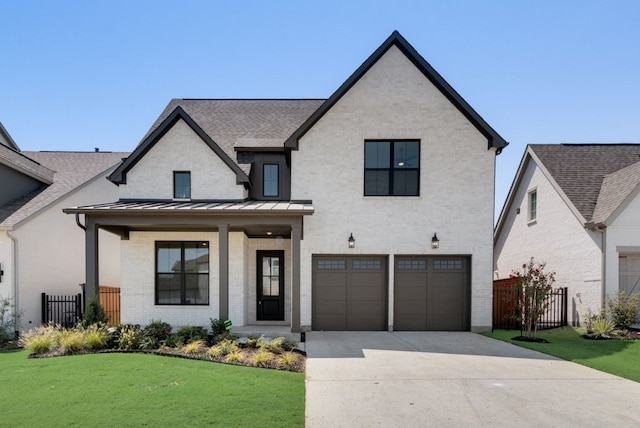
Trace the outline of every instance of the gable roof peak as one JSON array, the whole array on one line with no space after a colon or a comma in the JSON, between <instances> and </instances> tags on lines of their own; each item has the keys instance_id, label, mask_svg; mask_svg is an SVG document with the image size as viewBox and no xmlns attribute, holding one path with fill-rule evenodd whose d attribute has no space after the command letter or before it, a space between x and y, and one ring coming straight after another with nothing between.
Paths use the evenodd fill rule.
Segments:
<instances>
[{"instance_id":1,"label":"gable roof peak","mask_svg":"<svg viewBox=\"0 0 640 428\"><path fill-rule=\"evenodd\" d=\"M285 141L285 147L297 150L299 141L331 107L337 103L369 70L373 65L379 61L392 46L396 46L410 61L478 130L488 140L488 148L496 148L498 155L509 143L501 137L444 79L413 47L398 31L394 30L391 34L339 88Z\"/></svg>"}]
</instances>

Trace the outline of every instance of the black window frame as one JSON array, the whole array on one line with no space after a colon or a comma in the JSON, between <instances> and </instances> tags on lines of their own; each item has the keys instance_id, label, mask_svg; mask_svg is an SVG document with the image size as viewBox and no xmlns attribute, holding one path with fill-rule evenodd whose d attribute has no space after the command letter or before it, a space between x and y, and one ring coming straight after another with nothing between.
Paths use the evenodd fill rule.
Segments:
<instances>
[{"instance_id":1,"label":"black window frame","mask_svg":"<svg viewBox=\"0 0 640 428\"><path fill-rule=\"evenodd\" d=\"M154 300L156 305L161 306L209 306L211 293L211 271L210 267L211 259L210 241L155 241L155 279L154 288L155 296ZM159 296L159 287L160 275L175 274L175 272L159 272L159 264L158 259L159 251L162 246L167 244L180 245L180 270L178 274L180 279L180 302L160 303ZM208 266L207 272L188 272L185 268L185 244L194 244L197 246L202 245L207 248ZM187 300L187 276L204 276L205 274L207 278L206 297L206 302L200 303L189 303Z\"/></svg>"},{"instance_id":2,"label":"black window frame","mask_svg":"<svg viewBox=\"0 0 640 428\"><path fill-rule=\"evenodd\" d=\"M275 198L279 197L280 193L280 167L279 163L267 162L262 164L262 196L266 198ZM267 165L268 166L276 168L276 183L275 181L276 193L274 194L267 194L266 191L266 174L265 174Z\"/></svg>"},{"instance_id":3,"label":"black window frame","mask_svg":"<svg viewBox=\"0 0 640 428\"><path fill-rule=\"evenodd\" d=\"M173 171L173 198L176 199L191 199L191 171ZM179 175L185 175L188 177L189 181L188 192L188 196L177 196L178 192L177 193L178 188L177 177Z\"/></svg>"},{"instance_id":4,"label":"black window frame","mask_svg":"<svg viewBox=\"0 0 640 428\"><path fill-rule=\"evenodd\" d=\"M372 139L364 141L364 165L363 188L363 195L369 197L385 197L389 196L396 197L411 197L420 196L420 171L421 167L420 163L421 143L419 139ZM413 143L417 144L417 167L396 167L394 160L395 146L398 143ZM389 162L388 167L367 167L367 150L368 144L378 144L381 143L389 143ZM408 194L406 193L395 193L394 185L395 173L399 171L407 172L412 171L416 171L415 193ZM387 172L388 188L386 193L367 193L367 172L375 172Z\"/></svg>"}]
</instances>

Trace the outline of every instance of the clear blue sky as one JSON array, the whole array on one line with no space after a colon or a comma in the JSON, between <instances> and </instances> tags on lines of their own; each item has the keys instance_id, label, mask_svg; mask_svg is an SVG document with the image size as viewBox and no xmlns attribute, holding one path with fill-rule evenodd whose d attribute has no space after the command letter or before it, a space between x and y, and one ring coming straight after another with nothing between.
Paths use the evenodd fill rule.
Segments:
<instances>
[{"instance_id":1,"label":"clear blue sky","mask_svg":"<svg viewBox=\"0 0 640 428\"><path fill-rule=\"evenodd\" d=\"M498 215L527 143L640 142L640 1L539 0L533 1L394 0L254 1L123 1L119 0L49 1L19 0L0 3L0 119L22 150L79 150L132 151L171 98L327 98L396 28L510 145L497 159L496 204Z\"/></svg>"}]
</instances>

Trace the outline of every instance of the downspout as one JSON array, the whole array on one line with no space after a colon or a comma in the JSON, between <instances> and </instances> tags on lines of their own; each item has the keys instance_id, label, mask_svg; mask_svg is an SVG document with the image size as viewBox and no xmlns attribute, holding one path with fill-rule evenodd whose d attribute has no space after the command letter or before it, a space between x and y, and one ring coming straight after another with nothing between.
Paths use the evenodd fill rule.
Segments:
<instances>
[{"instance_id":1,"label":"downspout","mask_svg":"<svg viewBox=\"0 0 640 428\"><path fill-rule=\"evenodd\" d=\"M7 230L6 232L8 237L12 240L13 244L12 246L13 252L12 256L13 268L13 278L14 308L13 312L14 324L14 332L16 339L19 335L19 304L18 281L18 239Z\"/></svg>"},{"instance_id":2,"label":"downspout","mask_svg":"<svg viewBox=\"0 0 640 428\"><path fill-rule=\"evenodd\" d=\"M79 218L79 214L77 211L75 214L75 220L77 225L86 232L87 229L86 226L82 225L80 222Z\"/></svg>"},{"instance_id":3,"label":"downspout","mask_svg":"<svg viewBox=\"0 0 640 428\"><path fill-rule=\"evenodd\" d=\"M605 310L606 288L606 231L606 227L602 227L600 230L602 238L602 264L601 268L602 276L601 285L602 283L601 290L601 310Z\"/></svg>"}]
</instances>

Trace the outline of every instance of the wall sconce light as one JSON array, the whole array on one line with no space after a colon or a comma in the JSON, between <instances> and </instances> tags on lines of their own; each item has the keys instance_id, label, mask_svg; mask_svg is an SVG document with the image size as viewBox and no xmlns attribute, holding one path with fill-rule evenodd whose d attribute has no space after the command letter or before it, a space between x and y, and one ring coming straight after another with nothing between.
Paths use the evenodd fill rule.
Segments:
<instances>
[{"instance_id":1,"label":"wall sconce light","mask_svg":"<svg viewBox=\"0 0 640 428\"><path fill-rule=\"evenodd\" d=\"M2 276L4 275L4 271L2 270L2 266L0 263L0 282L2 282Z\"/></svg>"},{"instance_id":2,"label":"wall sconce light","mask_svg":"<svg viewBox=\"0 0 640 428\"><path fill-rule=\"evenodd\" d=\"M436 233L435 232L431 240L431 247L432 249L436 249L439 248L439 240Z\"/></svg>"},{"instance_id":3,"label":"wall sconce light","mask_svg":"<svg viewBox=\"0 0 640 428\"><path fill-rule=\"evenodd\" d=\"M348 239L348 248L355 248L355 238L354 238L352 233L351 233Z\"/></svg>"}]
</instances>

